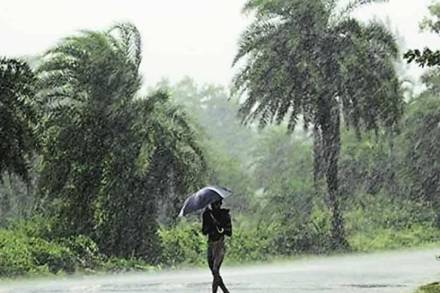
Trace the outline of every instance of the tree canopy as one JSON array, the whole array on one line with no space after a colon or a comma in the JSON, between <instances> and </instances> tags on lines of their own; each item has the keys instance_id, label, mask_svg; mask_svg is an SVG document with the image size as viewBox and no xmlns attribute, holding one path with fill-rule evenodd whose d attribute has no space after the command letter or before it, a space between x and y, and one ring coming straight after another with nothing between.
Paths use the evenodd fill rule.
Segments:
<instances>
[{"instance_id":1,"label":"tree canopy","mask_svg":"<svg viewBox=\"0 0 440 293\"><path fill-rule=\"evenodd\" d=\"M138 30L132 24L119 24L104 32L86 31L76 36L69 37L47 52L38 70L39 86L38 98L42 101L45 118L41 132L43 137L42 168L39 186L44 199L49 202L65 226L63 231L88 235L97 241L103 251L111 255L140 257L153 261L158 253L157 225L158 199L162 197L166 201L170 201L174 211L184 195L201 184L205 162L202 148L198 144L197 135L187 120L186 114L178 107L171 104L166 92L158 92L147 97L138 97L141 81L139 66L141 59L141 42Z\"/></svg>"},{"instance_id":2,"label":"tree canopy","mask_svg":"<svg viewBox=\"0 0 440 293\"><path fill-rule=\"evenodd\" d=\"M326 178L333 217L333 236L336 246L344 245L343 224L338 202L338 160L340 144L340 124L342 118L347 127L353 127L360 136L361 130L376 130L382 126L390 128L395 127L402 113L403 102L398 78L393 65L398 55L398 49L394 36L381 24L377 22L363 23L350 16L349 12L367 2L363 1L354 1L343 9L339 8L338 1L315 0L306 2L297 0L291 1L278 0L274 1L249 1L244 9L256 12L256 19L241 36L239 50L234 60L234 64L244 61L234 81L235 92L245 92L246 98L239 110L245 123L257 119L262 127L273 122L280 123L287 118L289 131L294 130L300 117L306 129L313 124L315 135L315 144L319 146L325 162L322 166Z\"/></svg>"},{"instance_id":3,"label":"tree canopy","mask_svg":"<svg viewBox=\"0 0 440 293\"><path fill-rule=\"evenodd\" d=\"M26 181L30 181L28 172L29 162L36 149L36 142L34 133L34 129L37 122L37 118L35 98L35 77L29 66L25 62L15 59L1 58L0 61L0 158L0 181L2 175L6 172L17 175Z\"/></svg>"}]
</instances>

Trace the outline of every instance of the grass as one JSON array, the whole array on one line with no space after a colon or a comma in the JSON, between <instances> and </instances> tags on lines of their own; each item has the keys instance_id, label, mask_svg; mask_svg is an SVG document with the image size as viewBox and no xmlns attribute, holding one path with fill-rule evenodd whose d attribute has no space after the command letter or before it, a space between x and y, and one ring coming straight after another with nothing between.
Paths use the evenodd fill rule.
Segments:
<instances>
[{"instance_id":1,"label":"grass","mask_svg":"<svg viewBox=\"0 0 440 293\"><path fill-rule=\"evenodd\" d=\"M440 282L433 282L435 283L428 284L423 286L418 289L415 293L440 293Z\"/></svg>"}]
</instances>

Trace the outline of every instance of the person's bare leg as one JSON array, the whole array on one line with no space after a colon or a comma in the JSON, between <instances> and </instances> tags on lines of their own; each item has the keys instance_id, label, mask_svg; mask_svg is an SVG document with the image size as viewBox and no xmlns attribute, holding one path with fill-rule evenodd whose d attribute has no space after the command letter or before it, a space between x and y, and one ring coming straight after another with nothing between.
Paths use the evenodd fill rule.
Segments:
<instances>
[{"instance_id":1,"label":"person's bare leg","mask_svg":"<svg viewBox=\"0 0 440 293\"><path fill-rule=\"evenodd\" d=\"M224 283L223 282L223 281L220 275L218 277L218 284L224 293L229 293L229 292Z\"/></svg>"},{"instance_id":2,"label":"person's bare leg","mask_svg":"<svg viewBox=\"0 0 440 293\"><path fill-rule=\"evenodd\" d=\"M217 293L218 289L218 281L216 276L216 272L214 264L215 264L215 255L213 246L210 242L208 245L207 258L209 267L213 276L212 287L212 293Z\"/></svg>"},{"instance_id":3,"label":"person's bare leg","mask_svg":"<svg viewBox=\"0 0 440 293\"><path fill-rule=\"evenodd\" d=\"M219 285L218 277L217 276L213 276L212 291L212 293L217 293Z\"/></svg>"},{"instance_id":4,"label":"person's bare leg","mask_svg":"<svg viewBox=\"0 0 440 293\"><path fill-rule=\"evenodd\" d=\"M214 255L213 269L214 279L216 279L216 287L217 285L216 291L219 285L220 287L224 293L229 293L228 289L226 287L220 274L220 268L224 258L224 248L223 243L219 243L219 247L218 245L214 251L213 249Z\"/></svg>"}]
</instances>

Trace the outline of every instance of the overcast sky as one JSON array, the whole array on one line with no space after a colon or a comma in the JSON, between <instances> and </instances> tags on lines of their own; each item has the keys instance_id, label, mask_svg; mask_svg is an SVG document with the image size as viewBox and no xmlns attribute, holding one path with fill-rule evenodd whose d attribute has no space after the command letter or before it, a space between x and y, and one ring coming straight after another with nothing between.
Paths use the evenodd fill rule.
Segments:
<instances>
[{"instance_id":1,"label":"overcast sky","mask_svg":"<svg viewBox=\"0 0 440 293\"><path fill-rule=\"evenodd\" d=\"M12 56L39 55L63 37L76 32L81 29L106 29L115 22L129 21L135 24L141 32L143 40L143 60L141 69L147 85L153 85L163 77L176 81L187 75L200 82L211 82L227 85L233 75L231 62L237 49L237 40L250 19L240 13L245 0L105 0L0 0L0 55ZM377 4L357 12L358 17L365 19L377 16L382 19L389 18L392 25L403 36L408 47L422 47L426 45L435 48L439 47L439 36L419 33L418 24L422 18L428 14L427 7L431 0L391 0L385 4ZM414 74L419 73L414 67L410 72Z\"/></svg>"}]
</instances>

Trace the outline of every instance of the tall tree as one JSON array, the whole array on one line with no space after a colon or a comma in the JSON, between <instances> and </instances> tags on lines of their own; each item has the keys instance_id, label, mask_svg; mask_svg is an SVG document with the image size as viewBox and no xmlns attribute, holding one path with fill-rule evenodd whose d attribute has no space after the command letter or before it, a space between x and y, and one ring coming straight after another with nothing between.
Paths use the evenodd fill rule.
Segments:
<instances>
[{"instance_id":1,"label":"tall tree","mask_svg":"<svg viewBox=\"0 0 440 293\"><path fill-rule=\"evenodd\" d=\"M132 24L119 24L104 32L87 31L77 36L67 38L46 54L39 69L39 95L47 114L42 132L43 142L42 176L40 182L41 191L52 205L68 233L91 235L106 254L121 256L137 256L154 262L158 250L157 227L157 201L160 196L165 197L172 193L184 196L193 185L198 185L204 166L203 153L198 145L196 134L186 122L186 116L168 101L168 97L164 92L143 98L137 97L141 84L139 65L141 61L141 43L139 31Z\"/></svg>"},{"instance_id":2,"label":"tall tree","mask_svg":"<svg viewBox=\"0 0 440 293\"><path fill-rule=\"evenodd\" d=\"M141 60L139 32L132 25L119 25L106 32L84 32L80 35L67 38L46 53L37 71L39 87L38 95L46 115L40 135L43 139L42 160L42 169L40 183L42 194L50 198L58 198L62 217L69 226L65 230L91 235L93 228L94 201L99 191L104 161L115 140L117 140L118 123L123 123L115 117L132 98L140 87L140 77L137 70Z\"/></svg>"},{"instance_id":3,"label":"tall tree","mask_svg":"<svg viewBox=\"0 0 440 293\"><path fill-rule=\"evenodd\" d=\"M4 172L17 175L27 182L29 180L28 171L28 164L31 157L36 148L33 130L36 122L36 116L34 95L35 77L29 66L25 62L14 59L0 58L0 158L0 179Z\"/></svg>"},{"instance_id":4,"label":"tall tree","mask_svg":"<svg viewBox=\"0 0 440 293\"><path fill-rule=\"evenodd\" d=\"M438 143L440 136L440 67L437 66L429 69L422 77L423 82L426 87L424 91L409 103L404 122L403 140L401 144L406 157L404 165L405 184L407 193L419 200L423 200L431 205L437 216L433 221L436 226L440 228L440 147Z\"/></svg>"},{"instance_id":5,"label":"tall tree","mask_svg":"<svg viewBox=\"0 0 440 293\"><path fill-rule=\"evenodd\" d=\"M240 41L240 47L234 61L234 66L239 60L245 63L234 80L235 91L246 92L246 98L240 109L244 123L257 119L261 127L273 122L281 123L287 117L289 130L293 131L300 116L306 128L313 124L315 147L320 150L325 164L315 164L315 167L323 167L327 186L329 206L332 214L332 232L334 248L347 246L339 197L338 166L340 147L340 133L341 121L345 122L347 127L353 127L359 136L362 130L377 130L380 126L393 127L402 113L402 97L399 90L399 83L393 64L398 55L398 49L393 35L377 22L362 23L350 16L350 12L361 5L372 1L353 1L347 6L341 9L338 1L328 0L303 1L299 0L274 0L270 1L252 0L247 2L244 11L255 11L256 19L243 34Z\"/></svg>"},{"instance_id":6,"label":"tall tree","mask_svg":"<svg viewBox=\"0 0 440 293\"><path fill-rule=\"evenodd\" d=\"M208 173L207 180L212 184L226 185L234 191L234 197L229 199L227 204L234 206L235 211L243 211L250 207L250 200L253 189L253 182L250 165L253 157L250 151L255 145L257 133L248 127L243 126L236 114L239 106L237 101L228 99L228 93L224 87L211 84L199 85L190 78L186 78L176 83L171 85L164 81L157 86L168 88L172 99L177 103L183 106L195 121L202 136L206 149L208 165Z\"/></svg>"}]
</instances>

